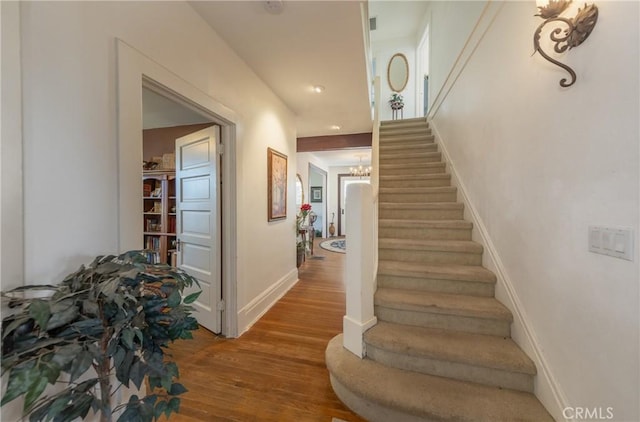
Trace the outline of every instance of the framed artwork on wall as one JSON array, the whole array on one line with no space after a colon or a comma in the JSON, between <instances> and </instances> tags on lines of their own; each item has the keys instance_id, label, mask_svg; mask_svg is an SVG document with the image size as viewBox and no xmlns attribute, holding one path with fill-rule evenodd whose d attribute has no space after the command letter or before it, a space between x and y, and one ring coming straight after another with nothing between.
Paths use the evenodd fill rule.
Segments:
<instances>
[{"instance_id":1,"label":"framed artwork on wall","mask_svg":"<svg viewBox=\"0 0 640 422\"><path fill-rule=\"evenodd\" d=\"M315 203L320 203L323 201L322 194L322 187L310 187L310 202Z\"/></svg>"},{"instance_id":2,"label":"framed artwork on wall","mask_svg":"<svg viewBox=\"0 0 640 422\"><path fill-rule=\"evenodd\" d=\"M287 156L268 147L267 153L268 185L268 221L272 221L286 218L287 202Z\"/></svg>"}]
</instances>

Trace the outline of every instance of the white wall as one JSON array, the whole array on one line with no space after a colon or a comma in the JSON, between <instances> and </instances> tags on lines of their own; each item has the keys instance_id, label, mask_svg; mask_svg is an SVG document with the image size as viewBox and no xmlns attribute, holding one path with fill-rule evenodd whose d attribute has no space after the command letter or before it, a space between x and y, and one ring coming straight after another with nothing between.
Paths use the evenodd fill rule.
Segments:
<instances>
[{"instance_id":1,"label":"white wall","mask_svg":"<svg viewBox=\"0 0 640 422\"><path fill-rule=\"evenodd\" d=\"M116 106L116 37L121 39L231 110L238 116L236 136L237 146L237 211L238 229L237 282L241 332L270 305L275 286L289 285L296 280L294 235L295 201L289 199L287 220L267 223L266 158L268 145L289 157L289 198L295 198L295 119L286 107L204 21L185 2L22 2L22 64L24 113L24 167L26 283L54 282L98 254L116 252L118 231L116 217L118 208Z\"/></svg>"},{"instance_id":2,"label":"white wall","mask_svg":"<svg viewBox=\"0 0 640 422\"><path fill-rule=\"evenodd\" d=\"M309 173L309 200L313 211L317 216L316 222L314 224L314 229L323 231L322 237L325 237L327 226L325 212L327 200L326 197L326 184L324 175L313 169L311 169ZM320 187L322 190L322 202L311 202L311 187Z\"/></svg>"},{"instance_id":3,"label":"white wall","mask_svg":"<svg viewBox=\"0 0 640 422\"><path fill-rule=\"evenodd\" d=\"M429 97L429 105L433 104L451 69L458 59L458 55L464 46L476 23L486 6L487 1L458 1L452 2L439 1L433 2L428 13L430 17L430 26ZM530 12L527 16L534 14Z\"/></svg>"},{"instance_id":4,"label":"white wall","mask_svg":"<svg viewBox=\"0 0 640 422\"><path fill-rule=\"evenodd\" d=\"M401 53L406 56L409 66L409 75L407 84L405 88L401 93L404 99L403 118L409 118L416 117L416 94L418 90L416 83L416 44L414 39L410 38L399 38L386 41L379 41L372 45L373 52L372 53L376 60L375 76L379 76L381 81L381 101L379 113L381 121L392 119L392 111L389 105L388 101L393 91L391 89L388 83L387 72L388 64L394 54Z\"/></svg>"},{"instance_id":5,"label":"white wall","mask_svg":"<svg viewBox=\"0 0 640 422\"><path fill-rule=\"evenodd\" d=\"M499 269L498 297L511 307L517 302L525 324L514 323L514 337L548 367L550 380L537 379L537 393L557 419L563 418L553 399L563 406L612 408L615 421L639 420L639 272L638 268L639 204L639 74L639 6L638 2L599 1L599 24L585 43L562 57L579 75L575 85L565 90L557 85L565 72L532 54L532 35L540 21L533 1L501 3L495 19L439 108L433 110L432 122L478 219L476 223L488 234L483 241L495 258L491 264ZM431 82L434 89L443 85L450 64L464 42L458 36L470 33L481 4L454 2L437 2L432 5L431 60ZM588 225L633 228L636 239L634 262L588 253ZM555 389L556 398L549 396L549 386Z\"/></svg>"},{"instance_id":6,"label":"white wall","mask_svg":"<svg viewBox=\"0 0 640 422\"><path fill-rule=\"evenodd\" d=\"M1 104L0 123L1 129L0 160L0 190L2 194L0 202L0 286L4 289L14 288L24 284L24 248L22 236L23 229L22 154L22 123L20 113L22 105L20 63L20 36L19 3L3 1L0 5L1 25L1 76Z\"/></svg>"}]
</instances>

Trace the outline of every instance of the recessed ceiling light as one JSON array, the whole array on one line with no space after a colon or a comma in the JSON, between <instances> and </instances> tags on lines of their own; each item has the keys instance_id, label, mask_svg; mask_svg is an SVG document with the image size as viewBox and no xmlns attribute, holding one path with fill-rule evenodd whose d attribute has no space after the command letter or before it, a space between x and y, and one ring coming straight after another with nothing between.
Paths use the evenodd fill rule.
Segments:
<instances>
[{"instance_id":1,"label":"recessed ceiling light","mask_svg":"<svg viewBox=\"0 0 640 422\"><path fill-rule=\"evenodd\" d=\"M316 93L322 93L325 89L325 87L320 85L317 85L313 86L313 91Z\"/></svg>"},{"instance_id":2,"label":"recessed ceiling light","mask_svg":"<svg viewBox=\"0 0 640 422\"><path fill-rule=\"evenodd\" d=\"M333 130L340 130L341 128L341 126L337 125L332 125L331 128Z\"/></svg>"}]
</instances>

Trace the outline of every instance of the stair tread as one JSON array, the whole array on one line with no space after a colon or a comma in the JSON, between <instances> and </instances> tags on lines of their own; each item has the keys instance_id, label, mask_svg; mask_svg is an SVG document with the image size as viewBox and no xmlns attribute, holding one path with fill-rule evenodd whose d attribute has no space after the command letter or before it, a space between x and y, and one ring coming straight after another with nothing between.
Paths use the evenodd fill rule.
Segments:
<instances>
[{"instance_id":1,"label":"stair tread","mask_svg":"<svg viewBox=\"0 0 640 422\"><path fill-rule=\"evenodd\" d=\"M438 265L399 261L385 260L380 260L378 267L378 274L403 276L412 277L426 277L477 282L495 283L497 279L494 273L481 266L465 265Z\"/></svg>"},{"instance_id":2,"label":"stair tread","mask_svg":"<svg viewBox=\"0 0 640 422\"><path fill-rule=\"evenodd\" d=\"M395 193L399 194L414 193L448 193L457 192L457 188L450 186L428 186L426 187L383 187L379 188L379 193Z\"/></svg>"},{"instance_id":3,"label":"stair tread","mask_svg":"<svg viewBox=\"0 0 640 422\"><path fill-rule=\"evenodd\" d=\"M380 122L381 127L388 126L398 126L422 123L423 124L428 125L427 119L424 117L418 117L416 118L411 118L396 120L385 120Z\"/></svg>"},{"instance_id":4,"label":"stair tread","mask_svg":"<svg viewBox=\"0 0 640 422\"><path fill-rule=\"evenodd\" d=\"M378 288L374 298L374 303L385 307L410 311L426 312L460 316L513 321L512 313L495 298L420 291L385 288Z\"/></svg>"},{"instance_id":5,"label":"stair tread","mask_svg":"<svg viewBox=\"0 0 640 422\"><path fill-rule=\"evenodd\" d=\"M435 210L440 209L444 210L453 209L464 209L464 204L457 202L405 202L401 203L391 202L379 202L379 208L402 209L422 209Z\"/></svg>"},{"instance_id":6,"label":"stair tread","mask_svg":"<svg viewBox=\"0 0 640 422\"><path fill-rule=\"evenodd\" d=\"M380 175L380 180L431 180L446 179L450 179L451 175L448 173L441 173L443 174L437 173L439 174L428 174L420 175L422 174L412 175Z\"/></svg>"},{"instance_id":7,"label":"stair tread","mask_svg":"<svg viewBox=\"0 0 640 422\"><path fill-rule=\"evenodd\" d=\"M393 238L380 238L378 244L380 249L386 249L390 248L395 249L425 250L430 251L460 252L467 253L483 253L483 246L475 241L463 240L429 240L415 239Z\"/></svg>"},{"instance_id":8,"label":"stair tread","mask_svg":"<svg viewBox=\"0 0 640 422\"><path fill-rule=\"evenodd\" d=\"M508 389L504 389L392 368L367 359L360 359L342 347L343 337L341 333L332 339L326 349L326 362L331 375L349 390L358 396L386 407L430 420L471 421L533 421L540 422L554 421L533 394Z\"/></svg>"},{"instance_id":9,"label":"stair tread","mask_svg":"<svg viewBox=\"0 0 640 422\"><path fill-rule=\"evenodd\" d=\"M389 137L396 136L413 135L428 136L432 135L432 132L428 125L421 125L405 126L389 127L385 127L380 129L379 133L381 137Z\"/></svg>"},{"instance_id":10,"label":"stair tread","mask_svg":"<svg viewBox=\"0 0 640 422\"><path fill-rule=\"evenodd\" d=\"M528 356L510 338L440 329L423 327L410 326L381 321L365 333L365 339L366 343L382 349L402 354L468 364L478 366L532 375L536 375L536 369L534 364Z\"/></svg>"},{"instance_id":11,"label":"stair tread","mask_svg":"<svg viewBox=\"0 0 640 422\"><path fill-rule=\"evenodd\" d=\"M473 229L473 224L465 220L417 220L413 219L409 220L395 219L378 219L378 227L401 228L427 228L450 229Z\"/></svg>"},{"instance_id":12,"label":"stair tread","mask_svg":"<svg viewBox=\"0 0 640 422\"><path fill-rule=\"evenodd\" d=\"M441 155L441 152L433 151L428 152L412 153L413 152L405 153L380 153L379 158L396 158L419 157L432 157Z\"/></svg>"},{"instance_id":13,"label":"stair tread","mask_svg":"<svg viewBox=\"0 0 640 422\"><path fill-rule=\"evenodd\" d=\"M423 163L417 163L395 164L380 164L378 168L382 169L409 168L424 168L443 167L447 164L443 162L425 162Z\"/></svg>"}]
</instances>

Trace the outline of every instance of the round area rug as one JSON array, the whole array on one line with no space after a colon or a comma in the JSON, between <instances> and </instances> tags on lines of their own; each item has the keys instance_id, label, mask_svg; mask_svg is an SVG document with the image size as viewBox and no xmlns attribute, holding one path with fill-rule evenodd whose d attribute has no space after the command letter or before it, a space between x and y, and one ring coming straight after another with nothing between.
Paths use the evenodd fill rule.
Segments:
<instances>
[{"instance_id":1,"label":"round area rug","mask_svg":"<svg viewBox=\"0 0 640 422\"><path fill-rule=\"evenodd\" d=\"M324 241L320 243L320 247L326 250L339 253L346 253L346 238L341 238L337 239L329 239Z\"/></svg>"}]
</instances>

